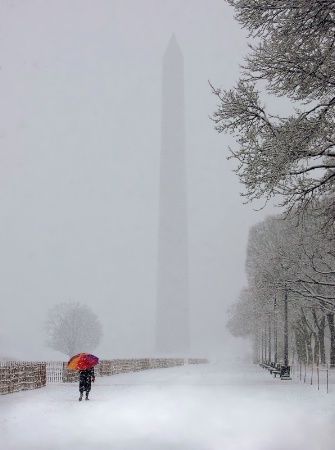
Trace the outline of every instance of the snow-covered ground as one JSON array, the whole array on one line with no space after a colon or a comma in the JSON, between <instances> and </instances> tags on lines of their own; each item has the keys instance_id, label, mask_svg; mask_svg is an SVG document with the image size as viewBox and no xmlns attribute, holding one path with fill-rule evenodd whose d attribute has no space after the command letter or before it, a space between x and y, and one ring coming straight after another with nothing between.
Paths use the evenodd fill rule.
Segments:
<instances>
[{"instance_id":1,"label":"snow-covered ground","mask_svg":"<svg viewBox=\"0 0 335 450\"><path fill-rule=\"evenodd\" d=\"M102 378L98 378L92 389L89 402L78 402L78 387L74 384L52 385L36 390L0 396L0 450L60 450L64 449L79 450L97 449L102 450L253 450L333 450L335 446L335 410L334 393L327 394L325 389L318 390L294 377L291 382L272 378L268 372L252 364L208 364L165 369L157 369Z\"/></svg>"}]
</instances>

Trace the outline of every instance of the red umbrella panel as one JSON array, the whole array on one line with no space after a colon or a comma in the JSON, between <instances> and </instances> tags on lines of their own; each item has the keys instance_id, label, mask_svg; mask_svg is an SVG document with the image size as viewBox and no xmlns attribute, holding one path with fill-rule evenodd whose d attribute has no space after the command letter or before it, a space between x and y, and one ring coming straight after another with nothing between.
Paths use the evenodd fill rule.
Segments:
<instances>
[{"instance_id":1,"label":"red umbrella panel","mask_svg":"<svg viewBox=\"0 0 335 450\"><path fill-rule=\"evenodd\" d=\"M99 358L91 354L87 353L81 353L72 357L69 361L67 365L67 368L73 370L86 370L91 368L99 363Z\"/></svg>"}]
</instances>

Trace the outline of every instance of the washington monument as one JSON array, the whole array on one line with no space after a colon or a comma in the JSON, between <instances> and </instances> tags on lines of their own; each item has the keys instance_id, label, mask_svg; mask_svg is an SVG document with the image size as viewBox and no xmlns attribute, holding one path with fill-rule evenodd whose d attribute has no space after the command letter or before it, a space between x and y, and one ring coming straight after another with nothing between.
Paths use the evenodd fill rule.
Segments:
<instances>
[{"instance_id":1,"label":"washington monument","mask_svg":"<svg viewBox=\"0 0 335 450\"><path fill-rule=\"evenodd\" d=\"M188 272L188 244L187 221L187 187L185 153L185 123L183 56L174 34L163 57L162 88L161 137L160 172L159 219L158 244L156 336L156 353L163 355L188 356L190 346L189 329Z\"/></svg>"}]
</instances>

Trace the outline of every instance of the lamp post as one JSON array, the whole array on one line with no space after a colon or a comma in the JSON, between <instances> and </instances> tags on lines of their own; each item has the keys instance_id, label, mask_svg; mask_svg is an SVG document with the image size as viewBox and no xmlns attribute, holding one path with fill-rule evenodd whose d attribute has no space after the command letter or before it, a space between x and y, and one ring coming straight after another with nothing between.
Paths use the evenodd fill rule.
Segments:
<instances>
[{"instance_id":1,"label":"lamp post","mask_svg":"<svg viewBox=\"0 0 335 450\"><path fill-rule=\"evenodd\" d=\"M288 366L289 361L288 352L288 301L287 288L285 283L284 298L284 366Z\"/></svg>"},{"instance_id":2,"label":"lamp post","mask_svg":"<svg viewBox=\"0 0 335 450\"><path fill-rule=\"evenodd\" d=\"M266 364L268 362L268 358L267 351L268 350L267 343L267 332L266 321L263 326L264 328L264 356Z\"/></svg>"},{"instance_id":3,"label":"lamp post","mask_svg":"<svg viewBox=\"0 0 335 450\"><path fill-rule=\"evenodd\" d=\"M258 349L257 350L258 362L262 362L261 359L261 335L259 330L257 330L257 345Z\"/></svg>"},{"instance_id":4,"label":"lamp post","mask_svg":"<svg viewBox=\"0 0 335 450\"><path fill-rule=\"evenodd\" d=\"M285 282L284 291L284 364L281 368L281 379L284 380L291 380L290 375L289 357L288 352L288 295L287 286Z\"/></svg>"},{"instance_id":5,"label":"lamp post","mask_svg":"<svg viewBox=\"0 0 335 450\"><path fill-rule=\"evenodd\" d=\"M271 317L269 317L268 330L268 349L269 347L268 353L269 353L268 357L269 363L272 363L272 347L271 330Z\"/></svg>"},{"instance_id":6,"label":"lamp post","mask_svg":"<svg viewBox=\"0 0 335 450\"><path fill-rule=\"evenodd\" d=\"M264 363L264 332L262 329L262 363Z\"/></svg>"},{"instance_id":7,"label":"lamp post","mask_svg":"<svg viewBox=\"0 0 335 450\"><path fill-rule=\"evenodd\" d=\"M277 325L277 303L276 294L275 292L274 305L274 363L277 364L278 354L278 346Z\"/></svg>"}]
</instances>

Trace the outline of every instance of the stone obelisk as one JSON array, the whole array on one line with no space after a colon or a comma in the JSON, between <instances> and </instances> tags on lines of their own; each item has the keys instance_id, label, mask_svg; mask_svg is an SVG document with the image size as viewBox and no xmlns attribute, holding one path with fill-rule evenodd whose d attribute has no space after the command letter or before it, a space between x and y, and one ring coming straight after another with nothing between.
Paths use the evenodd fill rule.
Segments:
<instances>
[{"instance_id":1,"label":"stone obelisk","mask_svg":"<svg viewBox=\"0 0 335 450\"><path fill-rule=\"evenodd\" d=\"M190 348L189 325L188 272L188 244L187 221L187 188L185 150L185 122L183 56L174 34L163 57L162 90L161 134L160 174L159 217L158 246L157 291L156 338L156 354L161 355L187 356Z\"/></svg>"}]
</instances>

